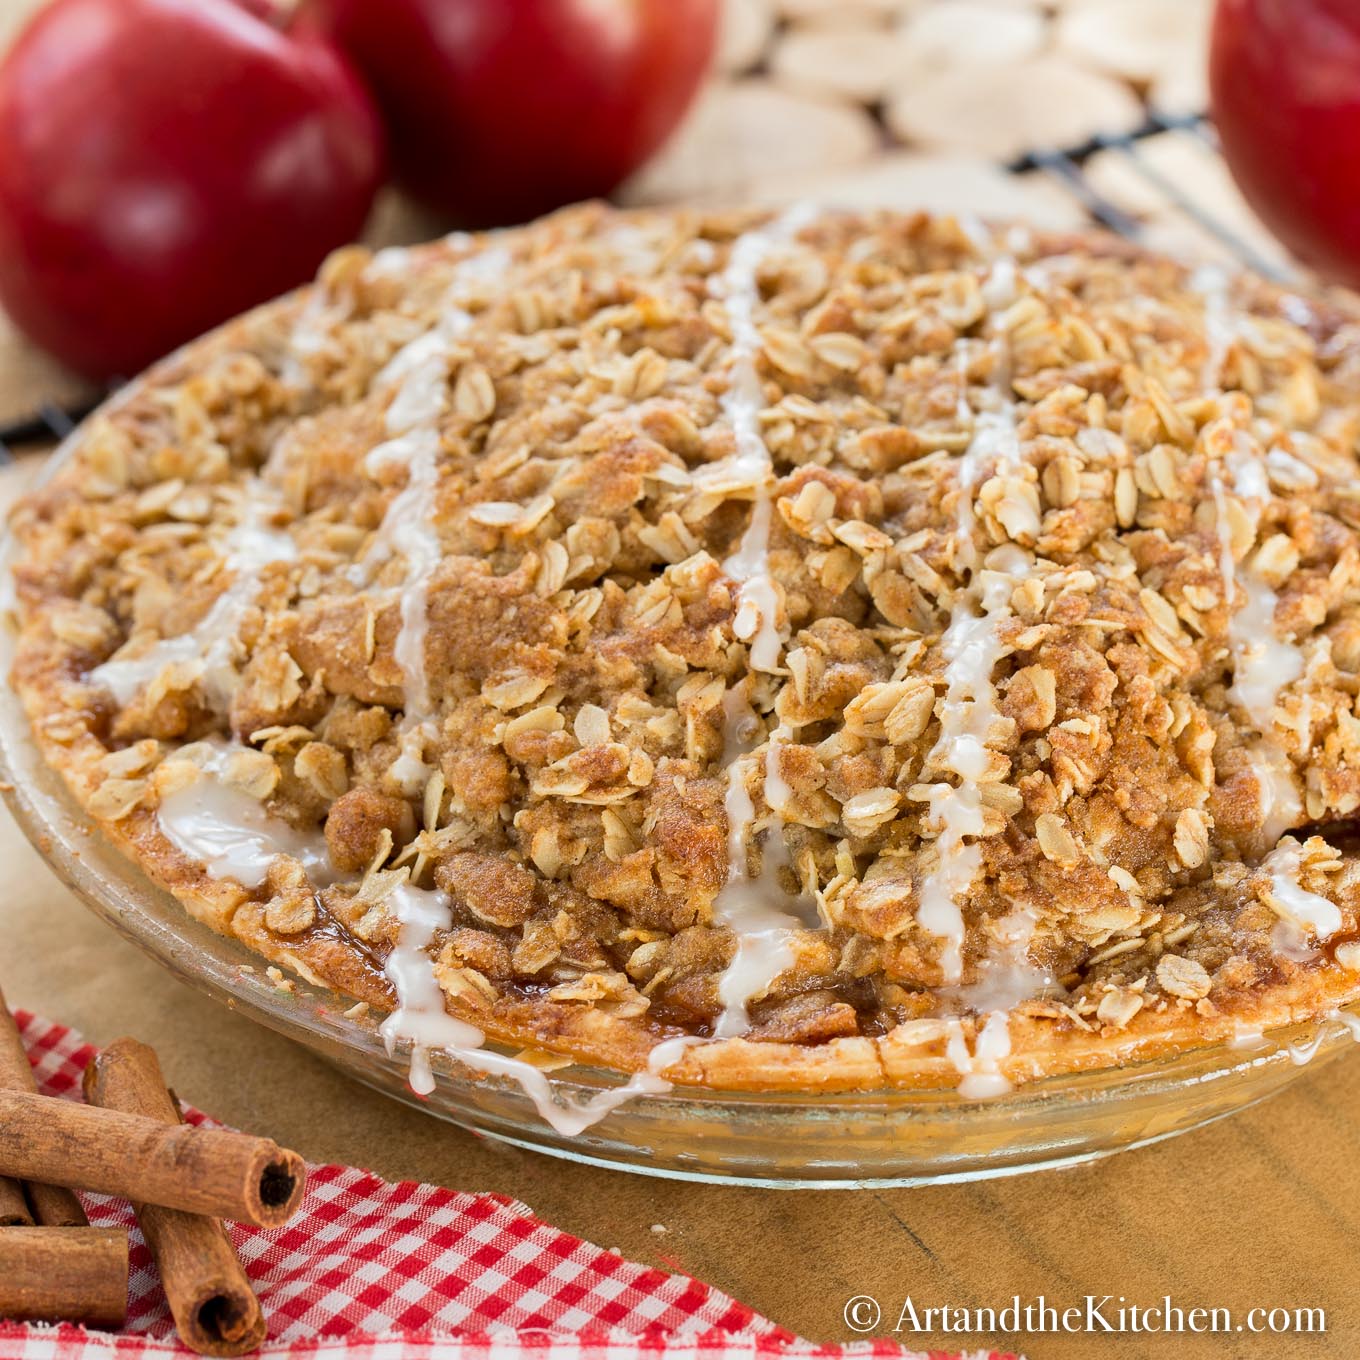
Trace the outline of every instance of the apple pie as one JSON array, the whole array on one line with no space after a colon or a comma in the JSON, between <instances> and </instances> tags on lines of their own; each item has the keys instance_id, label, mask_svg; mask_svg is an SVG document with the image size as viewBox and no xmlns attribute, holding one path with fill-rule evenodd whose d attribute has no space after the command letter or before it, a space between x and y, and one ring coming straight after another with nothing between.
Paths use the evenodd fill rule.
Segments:
<instances>
[{"instance_id":1,"label":"apple pie","mask_svg":"<svg viewBox=\"0 0 1360 1360\"><path fill-rule=\"evenodd\" d=\"M156 367L78 431L61 466L12 515L18 646L13 678L43 754L104 833L195 916L281 967L385 1013L388 1040L414 1049L416 1087L429 1088L428 1053L535 1082L564 1059L635 1074L622 1092L686 1083L776 1091L958 1086L973 1099L1043 1075L1119 1065L1319 1016L1360 996L1360 468L1360 331L1352 314L1254 279L1156 257L1113 238L901 214L621 212L592 204L519 229L330 258L315 285L240 318Z\"/></svg>"}]
</instances>

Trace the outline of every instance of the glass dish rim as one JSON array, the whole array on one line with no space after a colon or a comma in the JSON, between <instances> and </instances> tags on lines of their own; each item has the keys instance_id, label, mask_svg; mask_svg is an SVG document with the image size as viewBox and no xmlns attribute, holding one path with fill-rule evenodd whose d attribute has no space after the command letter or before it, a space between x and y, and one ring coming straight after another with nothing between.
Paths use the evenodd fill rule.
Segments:
<instances>
[{"instance_id":1,"label":"glass dish rim","mask_svg":"<svg viewBox=\"0 0 1360 1360\"><path fill-rule=\"evenodd\" d=\"M333 1043L394 1073L405 1072L404 1045L390 1056L371 1015L348 1015L355 998L302 977L286 991L268 978L269 961L200 921L108 840L76 801L62 776L41 757L19 697L5 684L0 701L0 793L25 836L57 875L93 912L191 986L316 1052ZM1228 1041L1216 1041L1137 1061L1041 1077L984 1100L964 1098L956 1089L881 1088L869 1091L737 1090L682 1084L665 1093L639 1094L628 1101L629 1110L658 1106L706 1112L873 1113L992 1122L1044 1107L1054 1113L1090 1103L1133 1105L1141 1098L1207 1082L1239 1081L1291 1062L1301 1071L1300 1049L1321 1063L1360 1039L1360 1001L1293 1024L1264 1031L1260 1047L1247 1049ZM618 1168L622 1162L590 1155L589 1129L576 1152L533 1137L550 1132L545 1121L518 1137L457 1118L457 1114L367 1079L334 1058L348 1075L436 1116L549 1155ZM823 1186L920 1184L1019 1173L1029 1165L928 1176L823 1180L708 1177L696 1172L629 1165L625 1169L692 1180L715 1179L752 1184ZM114 411L160 370L180 361L179 350L106 400L62 439L24 490L41 487L72 457L90 422ZM621 1085L627 1072L577 1061L549 1078L556 1094L578 1100ZM513 1080L476 1072L441 1054L431 1054L442 1089L472 1092L513 1087ZM1035 1166L1065 1165L1176 1135L1208 1119L1090 1153L1041 1160ZM12 540L7 527L0 534L0 598L9 598ZM8 677L15 636L8 622L0 632L0 664ZM1262 1098L1248 1092L1236 1109ZM158 919L151 902L169 912L168 919Z\"/></svg>"}]
</instances>

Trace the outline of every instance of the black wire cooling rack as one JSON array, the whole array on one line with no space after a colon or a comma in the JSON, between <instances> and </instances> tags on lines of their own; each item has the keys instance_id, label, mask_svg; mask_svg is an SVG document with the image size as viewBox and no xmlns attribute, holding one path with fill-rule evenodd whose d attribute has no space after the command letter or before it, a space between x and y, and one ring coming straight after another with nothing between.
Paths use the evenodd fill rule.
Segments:
<instances>
[{"instance_id":1,"label":"black wire cooling rack","mask_svg":"<svg viewBox=\"0 0 1360 1360\"><path fill-rule=\"evenodd\" d=\"M1217 155L1220 146L1213 125L1204 114L1152 114L1140 127L1128 132L1097 135L1078 145L1059 149L1033 149L1014 159L1004 168L1017 175L1042 174L1076 200L1090 219L1131 240L1140 241L1147 234L1148 226L1098 189L1084 167L1097 153L1110 152L1122 158L1152 190L1217 242L1243 266L1277 282L1292 283L1298 277L1277 261L1263 256L1228 223L1197 199L1192 189L1164 174L1147 156L1143 144L1151 137L1176 132L1192 135ZM67 406L46 402L28 415L0 424L0 463L12 461L12 446L61 439L98 403L98 398Z\"/></svg>"},{"instance_id":2,"label":"black wire cooling rack","mask_svg":"<svg viewBox=\"0 0 1360 1360\"><path fill-rule=\"evenodd\" d=\"M1075 198L1090 217L1115 232L1137 242L1146 234L1147 226L1099 191L1085 172L1085 163L1098 153L1111 152L1123 158L1151 189L1215 240L1242 265L1278 283L1297 282L1297 273L1264 256L1217 214L1204 206L1188 187L1162 173L1148 158L1142 146L1151 137L1174 132L1189 133L1217 156L1220 150L1216 130L1205 114L1170 115L1153 113L1140 127L1127 133L1099 134L1074 147L1055 150L1028 150L1005 167L1014 174L1042 172Z\"/></svg>"}]
</instances>

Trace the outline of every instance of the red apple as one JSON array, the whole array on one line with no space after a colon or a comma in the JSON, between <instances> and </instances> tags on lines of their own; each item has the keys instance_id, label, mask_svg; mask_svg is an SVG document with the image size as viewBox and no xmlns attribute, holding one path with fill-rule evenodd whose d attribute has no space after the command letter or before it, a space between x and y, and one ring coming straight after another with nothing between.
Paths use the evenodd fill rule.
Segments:
<instances>
[{"instance_id":1,"label":"red apple","mask_svg":"<svg viewBox=\"0 0 1360 1360\"><path fill-rule=\"evenodd\" d=\"M1320 272L1354 286L1360 286L1360 190L1356 177L1360 159L1360 6L1352 0L1219 0L1213 25L1210 74L1212 109L1225 157L1243 193L1261 218L1297 256Z\"/></svg>"},{"instance_id":2,"label":"red apple","mask_svg":"<svg viewBox=\"0 0 1360 1360\"><path fill-rule=\"evenodd\" d=\"M30 23L0 67L0 301L28 337L91 377L130 374L183 341L309 277L328 251L359 232L384 173L382 132L371 98L344 54L314 30L288 32L270 0L57 0Z\"/></svg>"},{"instance_id":3,"label":"red apple","mask_svg":"<svg viewBox=\"0 0 1360 1360\"><path fill-rule=\"evenodd\" d=\"M323 26L345 45L376 91L386 118L398 177L415 196L464 225L491 225L524 220L570 201L608 193L647 158L672 131L699 87L713 48L718 0L305 0L304 17Z\"/></svg>"}]
</instances>

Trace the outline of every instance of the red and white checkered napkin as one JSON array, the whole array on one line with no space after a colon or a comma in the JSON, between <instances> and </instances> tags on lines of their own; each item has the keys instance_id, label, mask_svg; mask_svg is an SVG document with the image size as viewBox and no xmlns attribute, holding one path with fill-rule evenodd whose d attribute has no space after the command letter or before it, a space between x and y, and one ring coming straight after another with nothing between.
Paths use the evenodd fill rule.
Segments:
<instances>
[{"instance_id":1,"label":"red and white checkered napkin","mask_svg":"<svg viewBox=\"0 0 1360 1360\"><path fill-rule=\"evenodd\" d=\"M635 1264L541 1222L523 1205L497 1194L467 1194L410 1182L391 1184L357 1168L312 1165L302 1210L286 1228L270 1231L231 1225L233 1241L262 1303L271 1334L262 1355L326 1360L629 1360L643 1354L662 1360L747 1360L754 1357L911 1360L910 1354L888 1341L823 1346L798 1339L744 1305L694 1279ZM127 1328L115 1336L71 1326L41 1327L0 1321L0 1360L125 1360L190 1354L178 1344L155 1271L128 1204L107 1196L83 1195L92 1223L132 1229L130 1300ZM17 1020L44 1094L78 1099L82 1072L96 1050L65 1028L21 1012ZM186 1112L193 1123L212 1123L196 1111Z\"/></svg>"}]
</instances>

